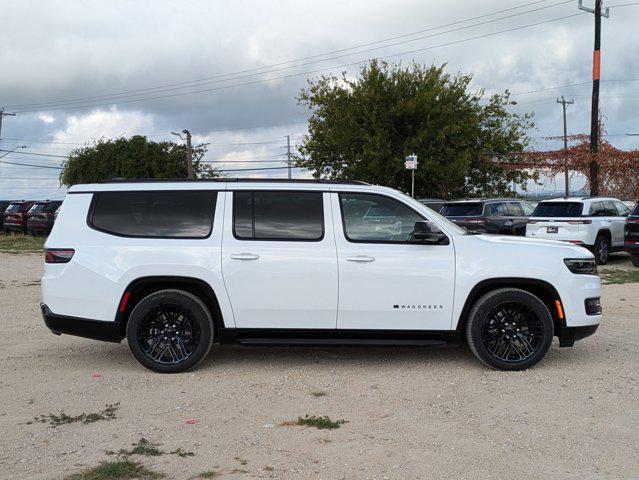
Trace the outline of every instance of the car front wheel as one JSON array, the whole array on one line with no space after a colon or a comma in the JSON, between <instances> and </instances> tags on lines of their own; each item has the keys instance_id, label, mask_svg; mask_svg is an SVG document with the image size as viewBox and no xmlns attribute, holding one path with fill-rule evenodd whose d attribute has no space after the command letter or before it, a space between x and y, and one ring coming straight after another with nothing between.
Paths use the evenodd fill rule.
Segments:
<instances>
[{"instance_id":1,"label":"car front wheel","mask_svg":"<svg viewBox=\"0 0 639 480\"><path fill-rule=\"evenodd\" d=\"M466 326L466 334L468 343L475 356L489 367L501 370L520 370L532 367L542 359L550 347L554 333L552 316L544 303L536 296L524 290L512 288L504 288L487 293L478 300L471 310Z\"/></svg>"},{"instance_id":2,"label":"car front wheel","mask_svg":"<svg viewBox=\"0 0 639 480\"><path fill-rule=\"evenodd\" d=\"M213 343L214 329L213 317L207 307L197 296L183 290L167 289L150 294L141 300L132 311L127 324L127 338L130 349L138 361L147 368L160 373L176 373L190 370L199 364L208 354Z\"/></svg>"}]
</instances>

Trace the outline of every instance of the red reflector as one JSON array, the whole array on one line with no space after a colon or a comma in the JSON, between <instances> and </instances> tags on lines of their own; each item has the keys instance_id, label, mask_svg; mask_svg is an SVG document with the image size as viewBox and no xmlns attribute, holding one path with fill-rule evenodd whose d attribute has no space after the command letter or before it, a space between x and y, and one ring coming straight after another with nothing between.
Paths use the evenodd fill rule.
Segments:
<instances>
[{"instance_id":1,"label":"red reflector","mask_svg":"<svg viewBox=\"0 0 639 480\"><path fill-rule=\"evenodd\" d=\"M73 249L45 249L45 263L51 263L49 264L58 263L68 263L72 258L75 252Z\"/></svg>"},{"instance_id":2,"label":"red reflector","mask_svg":"<svg viewBox=\"0 0 639 480\"><path fill-rule=\"evenodd\" d=\"M639 242L631 241L625 241L625 245L634 245L638 243L639 243Z\"/></svg>"},{"instance_id":3,"label":"red reflector","mask_svg":"<svg viewBox=\"0 0 639 480\"><path fill-rule=\"evenodd\" d=\"M568 240L569 243L574 244L583 244L583 242L579 240Z\"/></svg>"},{"instance_id":4,"label":"red reflector","mask_svg":"<svg viewBox=\"0 0 639 480\"><path fill-rule=\"evenodd\" d=\"M120 313L123 313L125 310L127 302L130 296L130 292L128 291L126 291L123 295L118 309Z\"/></svg>"}]
</instances>

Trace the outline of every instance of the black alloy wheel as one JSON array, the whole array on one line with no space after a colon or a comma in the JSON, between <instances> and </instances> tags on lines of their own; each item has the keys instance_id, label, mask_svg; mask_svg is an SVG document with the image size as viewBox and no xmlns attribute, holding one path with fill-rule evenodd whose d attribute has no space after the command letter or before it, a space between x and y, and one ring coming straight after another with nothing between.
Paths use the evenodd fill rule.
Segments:
<instances>
[{"instance_id":1,"label":"black alloy wheel","mask_svg":"<svg viewBox=\"0 0 639 480\"><path fill-rule=\"evenodd\" d=\"M188 370L196 366L208 353L213 342L214 325L210 312L201 300L191 293L179 290L162 290L151 294L141 300L132 311L127 326L127 337L130 348L136 359L146 367L157 372L166 373L175 373Z\"/></svg>"},{"instance_id":2,"label":"black alloy wheel","mask_svg":"<svg viewBox=\"0 0 639 480\"><path fill-rule=\"evenodd\" d=\"M594 247L594 253L597 264L601 265L605 265L608 261L610 254L610 242L606 236L601 235L597 237Z\"/></svg>"},{"instance_id":3,"label":"black alloy wheel","mask_svg":"<svg viewBox=\"0 0 639 480\"><path fill-rule=\"evenodd\" d=\"M467 341L473 352L483 363L493 368L504 370L519 370L531 367L542 359L550 347L554 332L553 319L544 302L530 292L514 288L502 288L488 293L481 297L472 308L466 326Z\"/></svg>"}]
</instances>

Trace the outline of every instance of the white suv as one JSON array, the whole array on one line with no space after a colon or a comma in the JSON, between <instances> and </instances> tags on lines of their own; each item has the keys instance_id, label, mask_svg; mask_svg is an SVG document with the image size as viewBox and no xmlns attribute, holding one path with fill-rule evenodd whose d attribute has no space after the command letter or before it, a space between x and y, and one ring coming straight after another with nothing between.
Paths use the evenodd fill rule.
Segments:
<instances>
[{"instance_id":1,"label":"white suv","mask_svg":"<svg viewBox=\"0 0 639 480\"><path fill-rule=\"evenodd\" d=\"M46 325L54 332L116 342L125 337L137 361L157 372L178 372L192 368L206 356L214 342L250 345L429 345L466 340L477 357L491 367L507 370L526 369L541 360L556 335L562 347L594 333L601 319L600 282L592 254L585 249L560 242L505 236L470 235L421 203L393 189L365 184L309 181L176 181L168 182L118 182L71 187L45 246L45 271L42 281L42 311Z\"/></svg>"},{"instance_id":2,"label":"white suv","mask_svg":"<svg viewBox=\"0 0 639 480\"><path fill-rule=\"evenodd\" d=\"M565 198L545 200L540 202L528 220L526 231L526 237L559 240L586 247L593 251L598 265L607 263L610 253L624 249L624 231L625 221L631 211L624 203L614 198L594 197L586 198Z\"/></svg>"}]
</instances>

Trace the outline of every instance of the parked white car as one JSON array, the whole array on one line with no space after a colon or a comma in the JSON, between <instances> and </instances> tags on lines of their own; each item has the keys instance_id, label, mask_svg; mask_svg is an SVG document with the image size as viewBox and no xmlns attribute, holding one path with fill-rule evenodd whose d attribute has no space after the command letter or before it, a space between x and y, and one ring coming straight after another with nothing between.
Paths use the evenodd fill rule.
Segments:
<instances>
[{"instance_id":1,"label":"parked white car","mask_svg":"<svg viewBox=\"0 0 639 480\"><path fill-rule=\"evenodd\" d=\"M558 240L586 247L593 251L598 264L606 264L611 252L624 250L624 231L625 221L631 211L624 203L615 198L595 197L587 198L562 198L546 200L540 202L528 220L526 231L526 237Z\"/></svg>"},{"instance_id":2,"label":"parked white car","mask_svg":"<svg viewBox=\"0 0 639 480\"><path fill-rule=\"evenodd\" d=\"M358 183L303 181L224 181L120 182L74 186L69 191L45 247L45 271L42 281L42 310L45 323L53 332L117 342L126 336L132 352L142 365L159 372L177 372L190 369L204 359L214 342L250 345L429 345L466 340L477 357L489 367L514 371L532 366L543 358L555 335L563 347L594 333L601 319L600 284L593 255L585 249L565 243L508 236L470 235L421 203L393 189Z\"/></svg>"}]
</instances>

